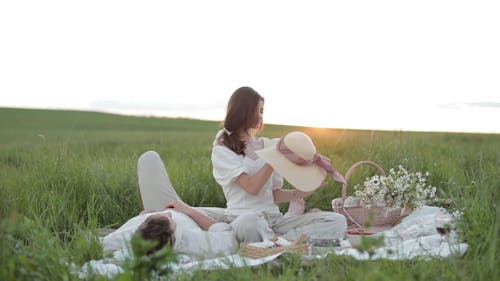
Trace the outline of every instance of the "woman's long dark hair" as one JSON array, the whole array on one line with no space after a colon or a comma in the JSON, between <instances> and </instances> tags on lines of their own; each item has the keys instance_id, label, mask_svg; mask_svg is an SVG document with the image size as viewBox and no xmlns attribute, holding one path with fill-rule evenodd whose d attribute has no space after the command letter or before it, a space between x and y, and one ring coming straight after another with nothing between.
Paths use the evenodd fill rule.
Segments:
<instances>
[{"instance_id":1,"label":"woman's long dark hair","mask_svg":"<svg viewBox=\"0 0 500 281\"><path fill-rule=\"evenodd\" d=\"M249 87L239 87L232 95L229 100L227 107L227 111L225 119L223 123L225 129L231 133L224 132L219 142L229 148L236 153L244 155L244 151L246 146L244 141L241 140L241 136L246 133L250 129L256 127L260 121L259 114L259 102L265 99L253 89Z\"/></svg>"}]
</instances>

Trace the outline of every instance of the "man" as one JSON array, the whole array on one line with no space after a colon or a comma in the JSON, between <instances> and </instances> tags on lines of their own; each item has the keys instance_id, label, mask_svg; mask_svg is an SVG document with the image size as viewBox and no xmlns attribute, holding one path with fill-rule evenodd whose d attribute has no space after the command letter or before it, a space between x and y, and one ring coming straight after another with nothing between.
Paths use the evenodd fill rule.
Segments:
<instances>
[{"instance_id":1,"label":"man","mask_svg":"<svg viewBox=\"0 0 500 281\"><path fill-rule=\"evenodd\" d=\"M160 242L147 253L150 254L166 246L172 247L175 252L198 258L209 258L234 254L238 251L238 245L231 227L229 224L222 222L217 222L213 219L180 201L173 201L166 206L165 211L155 212L146 211L128 221L115 231L103 238L103 242L104 254L110 254L122 250L128 249L131 238L136 233L146 240L155 241Z\"/></svg>"}]
</instances>

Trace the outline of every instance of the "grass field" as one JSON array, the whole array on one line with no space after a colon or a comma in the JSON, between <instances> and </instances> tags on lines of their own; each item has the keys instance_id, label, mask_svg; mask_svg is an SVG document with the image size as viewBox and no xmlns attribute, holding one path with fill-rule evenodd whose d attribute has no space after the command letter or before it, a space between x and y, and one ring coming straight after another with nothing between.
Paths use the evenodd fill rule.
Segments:
<instances>
[{"instance_id":1,"label":"grass field","mask_svg":"<svg viewBox=\"0 0 500 281\"><path fill-rule=\"evenodd\" d=\"M14 109L0 108L0 280L76 280L68 265L73 263L78 266L89 260L102 258L102 249L97 239L97 229L107 227L116 228L141 210L136 171L137 157L146 150L156 150L163 157L175 188L186 202L195 206L225 206L225 200L221 190L212 177L210 157L212 139L219 126L217 122L181 119L134 117L87 112ZM250 268L215 271L198 271L192 276L181 276L180 279L208 280L339 280L500 280L499 258L500 244L500 135L444 133L365 131L334 129L320 129L267 125L263 134L269 137L279 137L293 130L302 130L311 135L319 152L332 158L336 167L343 173L356 161L370 159L379 163L386 169L402 164L411 170L431 171L430 183L438 188L439 197L453 199L455 208L464 211L459 227L463 230L463 239L471 246L465 256L441 260L381 261L360 262L350 258L331 255L326 259L304 264L294 254L281 257L281 263ZM340 185L332 183L306 200L307 208L330 209L330 200L340 196ZM350 183L359 183L373 172L368 169L356 173ZM129 276L122 276L120 280L128 280ZM283 204L279 207L285 210L287 205Z\"/></svg>"}]
</instances>

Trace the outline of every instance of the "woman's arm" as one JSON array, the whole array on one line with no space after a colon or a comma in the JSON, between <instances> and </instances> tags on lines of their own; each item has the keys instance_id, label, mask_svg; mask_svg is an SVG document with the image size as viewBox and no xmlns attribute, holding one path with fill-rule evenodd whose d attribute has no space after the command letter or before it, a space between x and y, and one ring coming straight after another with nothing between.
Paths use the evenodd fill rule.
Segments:
<instances>
[{"instance_id":1,"label":"woman's arm","mask_svg":"<svg viewBox=\"0 0 500 281\"><path fill-rule=\"evenodd\" d=\"M258 194L271 175L273 171L273 169L270 165L266 163L258 172L251 176L246 173L242 173L236 180L235 182L239 185L248 193L254 196Z\"/></svg>"},{"instance_id":2,"label":"woman's arm","mask_svg":"<svg viewBox=\"0 0 500 281\"><path fill-rule=\"evenodd\" d=\"M287 190L283 189L279 188L281 189L277 189L273 190L273 194L274 200L275 203L288 202L290 202L297 199L304 198L314 193L314 191L308 192L301 191L296 189L291 190Z\"/></svg>"},{"instance_id":3,"label":"woman's arm","mask_svg":"<svg viewBox=\"0 0 500 281\"><path fill-rule=\"evenodd\" d=\"M213 219L199 212L181 201L174 201L168 204L167 204L165 208L170 208L187 215L193 219L203 230L208 230L212 225L216 223L217 222Z\"/></svg>"},{"instance_id":4,"label":"woman's arm","mask_svg":"<svg viewBox=\"0 0 500 281\"><path fill-rule=\"evenodd\" d=\"M278 189L273 190L273 194L274 200L275 203L286 202L290 202L294 200L307 197L322 188L328 186L328 182L327 181L323 181L320 186L316 189L312 191L306 192L297 189L289 190L285 190L280 188Z\"/></svg>"}]
</instances>

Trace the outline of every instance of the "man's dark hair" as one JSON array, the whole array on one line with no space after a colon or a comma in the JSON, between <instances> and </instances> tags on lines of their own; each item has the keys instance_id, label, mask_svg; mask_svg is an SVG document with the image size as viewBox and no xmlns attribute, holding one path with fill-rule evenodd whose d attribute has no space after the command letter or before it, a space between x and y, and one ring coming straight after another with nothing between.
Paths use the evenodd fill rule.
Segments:
<instances>
[{"instance_id":1,"label":"man's dark hair","mask_svg":"<svg viewBox=\"0 0 500 281\"><path fill-rule=\"evenodd\" d=\"M159 215L152 215L145 220L139 227L136 232L143 239L149 241L154 241L158 242L155 246L148 250L147 253L149 255L161 249L165 246L173 247L175 239L174 235L174 231L171 226L170 222L165 216Z\"/></svg>"}]
</instances>

